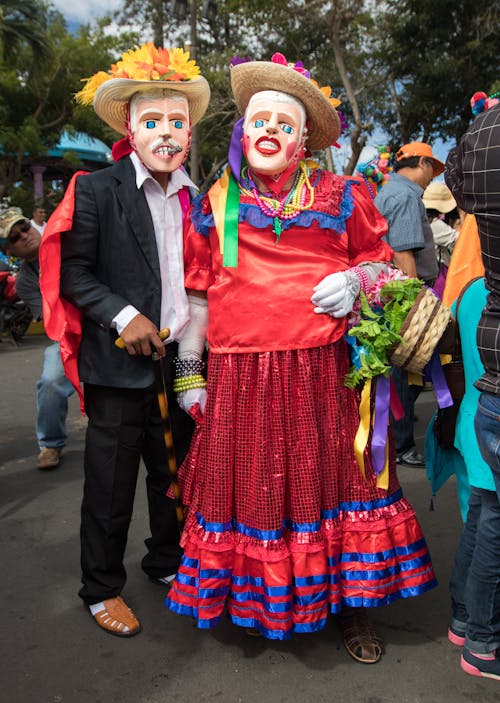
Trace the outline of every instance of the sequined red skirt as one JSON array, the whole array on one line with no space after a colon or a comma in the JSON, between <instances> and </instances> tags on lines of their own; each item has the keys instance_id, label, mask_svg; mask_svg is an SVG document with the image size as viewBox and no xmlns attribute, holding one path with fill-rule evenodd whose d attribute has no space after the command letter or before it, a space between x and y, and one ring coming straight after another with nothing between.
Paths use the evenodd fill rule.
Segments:
<instances>
[{"instance_id":1,"label":"sequined red skirt","mask_svg":"<svg viewBox=\"0 0 500 703\"><path fill-rule=\"evenodd\" d=\"M229 618L240 626L257 628L266 638L286 639L294 632L315 631L325 626L328 612L338 612L343 605L367 607L385 605L397 599L421 594L436 585L428 550L413 509L402 494L395 471L395 454L391 445L389 490L377 489L369 458L365 456L367 479L362 476L352 448L358 424L358 394L342 385L349 363L344 340L331 345L312 349L246 354L211 354L208 371L208 401L202 425L197 427L189 453L179 473L187 515L182 541L184 557L165 604L174 612L194 617L201 629L215 626L226 608Z\"/></svg>"}]
</instances>

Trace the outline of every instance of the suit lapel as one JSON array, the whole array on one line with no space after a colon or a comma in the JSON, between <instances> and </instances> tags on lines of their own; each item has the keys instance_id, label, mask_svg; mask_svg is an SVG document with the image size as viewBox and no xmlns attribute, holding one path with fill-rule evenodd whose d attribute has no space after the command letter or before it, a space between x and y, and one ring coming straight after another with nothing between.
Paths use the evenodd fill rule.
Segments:
<instances>
[{"instance_id":1,"label":"suit lapel","mask_svg":"<svg viewBox=\"0 0 500 703\"><path fill-rule=\"evenodd\" d=\"M138 243L148 265L160 284L161 280L158 253L155 234L151 215L144 192L136 188L135 170L129 158L122 158L116 165L116 176L119 183L117 190L117 196L130 226L132 232Z\"/></svg>"}]
</instances>

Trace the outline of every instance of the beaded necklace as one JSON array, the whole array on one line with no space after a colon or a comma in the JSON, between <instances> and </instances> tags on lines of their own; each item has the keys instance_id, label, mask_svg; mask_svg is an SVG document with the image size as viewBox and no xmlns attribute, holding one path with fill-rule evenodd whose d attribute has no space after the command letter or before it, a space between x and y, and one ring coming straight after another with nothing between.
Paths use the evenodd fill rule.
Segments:
<instances>
[{"instance_id":1,"label":"beaded necklace","mask_svg":"<svg viewBox=\"0 0 500 703\"><path fill-rule=\"evenodd\" d=\"M314 189L309 181L308 170L305 164L301 162L295 176L293 184L287 195L283 199L274 198L260 194L254 185L250 190L240 185L241 192L248 196L253 196L261 211L267 216L273 218L273 225L272 230L276 236L276 244L278 243L283 229L282 221L294 219L300 212L311 208L314 202ZM309 202L306 203L306 197L309 192Z\"/></svg>"}]
</instances>

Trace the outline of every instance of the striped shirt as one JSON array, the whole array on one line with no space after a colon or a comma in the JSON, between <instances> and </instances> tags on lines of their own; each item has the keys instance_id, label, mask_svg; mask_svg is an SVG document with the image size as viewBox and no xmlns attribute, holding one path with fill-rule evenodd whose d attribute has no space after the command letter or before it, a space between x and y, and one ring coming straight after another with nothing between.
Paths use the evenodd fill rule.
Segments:
<instances>
[{"instance_id":1,"label":"striped shirt","mask_svg":"<svg viewBox=\"0 0 500 703\"><path fill-rule=\"evenodd\" d=\"M486 371L476 384L480 390L500 395L500 103L477 117L469 129L462 138L458 147L449 154L446 165L445 178L460 208L475 215L477 222L485 271L486 286L489 291L487 302L477 329L477 344Z\"/></svg>"}]
</instances>

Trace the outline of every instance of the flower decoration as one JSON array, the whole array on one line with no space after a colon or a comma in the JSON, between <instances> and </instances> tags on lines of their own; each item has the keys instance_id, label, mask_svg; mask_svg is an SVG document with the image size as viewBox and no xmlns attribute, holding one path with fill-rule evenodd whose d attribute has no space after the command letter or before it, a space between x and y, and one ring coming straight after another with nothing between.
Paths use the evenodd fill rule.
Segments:
<instances>
[{"instance_id":1,"label":"flower decoration","mask_svg":"<svg viewBox=\"0 0 500 703\"><path fill-rule=\"evenodd\" d=\"M500 93L494 93L488 97L486 93L480 91L475 93L470 100L471 109L474 116L480 115L483 111L487 110L495 105L499 103L498 97Z\"/></svg>"},{"instance_id":2,"label":"flower decoration","mask_svg":"<svg viewBox=\"0 0 500 703\"><path fill-rule=\"evenodd\" d=\"M341 129L340 132L341 135L347 131L349 126L349 125L345 116L342 111L338 110L337 109L337 113L339 117Z\"/></svg>"},{"instance_id":3,"label":"flower decoration","mask_svg":"<svg viewBox=\"0 0 500 703\"><path fill-rule=\"evenodd\" d=\"M378 148L376 156L371 161L359 164L356 168L357 172L361 174L374 198L383 185L388 181L392 171L390 147L386 144Z\"/></svg>"},{"instance_id":4,"label":"flower decoration","mask_svg":"<svg viewBox=\"0 0 500 703\"><path fill-rule=\"evenodd\" d=\"M242 57L238 54L231 58L230 59L230 65L233 66L239 65L239 64L251 62L251 59L248 57Z\"/></svg>"},{"instance_id":5,"label":"flower decoration","mask_svg":"<svg viewBox=\"0 0 500 703\"><path fill-rule=\"evenodd\" d=\"M109 72L100 71L89 78L83 80L86 85L74 96L78 103L85 105L91 105L98 88L109 79L120 78L149 81L188 81L197 77L200 73L200 69L194 60L190 60L190 53L180 48L166 49L154 46L151 42L123 53L120 60L115 64L111 65Z\"/></svg>"}]
</instances>

